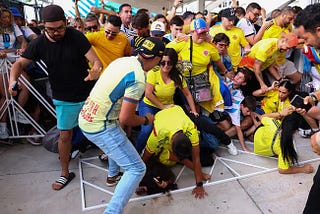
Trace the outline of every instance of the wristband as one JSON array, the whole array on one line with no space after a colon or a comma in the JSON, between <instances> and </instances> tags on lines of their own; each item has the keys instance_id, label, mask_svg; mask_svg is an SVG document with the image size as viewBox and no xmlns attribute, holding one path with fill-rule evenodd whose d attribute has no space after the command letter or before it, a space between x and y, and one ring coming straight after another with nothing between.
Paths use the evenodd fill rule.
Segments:
<instances>
[{"instance_id":1,"label":"wristband","mask_svg":"<svg viewBox=\"0 0 320 214\"><path fill-rule=\"evenodd\" d=\"M314 105L317 105L318 101L316 96L313 94L309 96L312 98L312 99L314 103Z\"/></svg>"},{"instance_id":2,"label":"wristband","mask_svg":"<svg viewBox=\"0 0 320 214\"><path fill-rule=\"evenodd\" d=\"M197 182L196 185L198 187L202 187L203 186L203 182L201 181L202 182Z\"/></svg>"},{"instance_id":3,"label":"wristband","mask_svg":"<svg viewBox=\"0 0 320 214\"><path fill-rule=\"evenodd\" d=\"M145 121L143 125L149 125L149 120L147 116L143 116L145 117Z\"/></svg>"}]
</instances>

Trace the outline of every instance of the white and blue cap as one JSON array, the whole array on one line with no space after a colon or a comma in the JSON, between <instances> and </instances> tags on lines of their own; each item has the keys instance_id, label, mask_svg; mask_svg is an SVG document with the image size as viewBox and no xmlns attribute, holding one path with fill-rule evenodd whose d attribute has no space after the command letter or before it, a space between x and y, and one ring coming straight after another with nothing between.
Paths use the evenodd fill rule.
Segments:
<instances>
[{"instance_id":1,"label":"white and blue cap","mask_svg":"<svg viewBox=\"0 0 320 214\"><path fill-rule=\"evenodd\" d=\"M163 23L160 21L154 21L153 23L152 21L151 28L151 32L153 36L160 35L162 36L165 35L165 27L164 23Z\"/></svg>"}]
</instances>

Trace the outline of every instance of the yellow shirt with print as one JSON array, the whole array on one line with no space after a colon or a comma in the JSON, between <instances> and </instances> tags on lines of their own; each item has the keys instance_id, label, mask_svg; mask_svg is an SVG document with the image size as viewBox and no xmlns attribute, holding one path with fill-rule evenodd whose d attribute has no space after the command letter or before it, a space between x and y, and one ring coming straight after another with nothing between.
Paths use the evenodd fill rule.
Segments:
<instances>
[{"instance_id":1,"label":"yellow shirt with print","mask_svg":"<svg viewBox=\"0 0 320 214\"><path fill-rule=\"evenodd\" d=\"M280 39L273 38L269 38L271 39L267 39L261 40L254 45L251 49L251 51L248 55L248 56L256 59L262 62L263 62L263 64L261 70L261 71L265 69L274 63L276 59L280 54L280 52L278 48L278 40Z\"/></svg>"},{"instance_id":2,"label":"yellow shirt with print","mask_svg":"<svg viewBox=\"0 0 320 214\"><path fill-rule=\"evenodd\" d=\"M281 169L287 169L291 166L288 162L283 160L283 157L280 146L280 134L278 134L274 142L273 147L272 145L272 141L277 130L280 125L280 121L278 121L273 118L266 117L262 117L262 118L261 122L263 126L259 127L256 131L254 135L254 153L257 154L264 156L272 156L277 155L278 157L278 168Z\"/></svg>"},{"instance_id":3,"label":"yellow shirt with print","mask_svg":"<svg viewBox=\"0 0 320 214\"><path fill-rule=\"evenodd\" d=\"M237 67L241 60L241 47L244 47L249 44L245 37L243 32L242 29L241 29L237 27L233 27L229 30L225 30L221 24L219 25L215 25L211 27L209 33L213 39L215 35L219 33L223 33L227 35L230 39L230 43L228 49L228 55L230 56L233 67Z\"/></svg>"},{"instance_id":4,"label":"yellow shirt with print","mask_svg":"<svg viewBox=\"0 0 320 214\"><path fill-rule=\"evenodd\" d=\"M282 111L285 108L291 105L290 102L289 98L288 98L283 102L282 103L279 99L279 94L278 90L271 90L266 93L262 101L261 102L261 106L265 113L273 113Z\"/></svg>"},{"instance_id":5,"label":"yellow shirt with print","mask_svg":"<svg viewBox=\"0 0 320 214\"><path fill-rule=\"evenodd\" d=\"M172 79L169 83L165 83L162 78L161 72L159 66L157 66L147 73L147 78L146 82L154 86L154 91L153 93L161 103L165 105L174 103L173 99L175 91L177 87ZM150 101L147 97L144 97L143 100L146 104L156 107L158 107ZM187 87L187 84L184 78L182 78L182 87L185 88Z\"/></svg>"},{"instance_id":6,"label":"yellow shirt with print","mask_svg":"<svg viewBox=\"0 0 320 214\"><path fill-rule=\"evenodd\" d=\"M192 60L193 69L191 75L194 76L202 73L207 70L207 67L211 61L215 61L220 60L220 56L215 46L211 43L205 42L203 42L200 44L193 43ZM179 56L179 60L190 60L190 37L188 41L187 41L176 39L169 43L166 47L175 49ZM185 72L187 73L183 73L184 76L190 76L189 72Z\"/></svg>"},{"instance_id":7,"label":"yellow shirt with print","mask_svg":"<svg viewBox=\"0 0 320 214\"><path fill-rule=\"evenodd\" d=\"M281 33L287 33L285 34L292 32L292 25L290 25L287 27L281 27L276 24L274 19L273 18L273 23L270 27L266 29L262 37L262 39L273 38L278 38L278 39L282 37ZM279 65L284 63L286 59L285 57L286 55L285 51L283 54L282 52L276 60L276 63L279 64Z\"/></svg>"},{"instance_id":8,"label":"yellow shirt with print","mask_svg":"<svg viewBox=\"0 0 320 214\"><path fill-rule=\"evenodd\" d=\"M125 35L126 34L120 33L111 40L107 39L104 31L99 31L97 32L87 33L86 36L96 53L103 65L103 70L113 61L118 58L131 55L131 47L129 42Z\"/></svg>"},{"instance_id":9,"label":"yellow shirt with print","mask_svg":"<svg viewBox=\"0 0 320 214\"><path fill-rule=\"evenodd\" d=\"M176 162L169 160L170 154L172 151L171 140L172 142L172 136L178 131L182 130L185 135L189 138L193 147L199 145L199 138L196 126L195 125L188 116L184 113L183 109L179 106L176 106L159 111L155 116L153 131L151 133L147 142L146 149L149 153L154 154L159 156L159 160L162 164L170 166L175 164Z\"/></svg>"}]
</instances>

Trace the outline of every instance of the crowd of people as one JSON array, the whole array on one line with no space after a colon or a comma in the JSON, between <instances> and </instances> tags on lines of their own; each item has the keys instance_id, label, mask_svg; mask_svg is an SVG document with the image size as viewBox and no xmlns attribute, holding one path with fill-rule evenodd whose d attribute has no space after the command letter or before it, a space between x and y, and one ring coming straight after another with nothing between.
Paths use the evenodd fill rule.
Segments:
<instances>
[{"instance_id":1,"label":"crowd of people","mask_svg":"<svg viewBox=\"0 0 320 214\"><path fill-rule=\"evenodd\" d=\"M309 164L298 165L298 157L293 141L295 131L304 129L303 137L311 137L311 146L316 153L320 154L319 128L320 110L319 58L320 38L320 4L309 5L306 9L288 6L271 12L271 17L266 17L266 12L259 4L252 2L245 8L238 7L234 0L232 7L224 9L216 14L187 11L181 16L176 14L176 9L182 5L182 0L173 0L171 11L151 17L148 9L142 8L133 16L131 4L122 4L117 12L104 9L103 0L100 7L91 7L92 12L85 17L79 15L78 0L74 0L76 18L66 19L64 9L57 5L49 5L42 9L42 28L35 19L26 24L20 11L14 7L0 9L0 60L8 59L12 64L9 81L0 77L0 85L9 85L8 92L17 99L19 104L24 108L29 97L28 90L17 80L23 73L29 80L33 78L29 71L37 68L33 63L42 60L46 66L52 93L52 104L56 108L57 127L60 133L58 143L61 175L52 185L52 189L61 191L76 175L69 171L69 166L73 129L78 126L89 141L100 149L99 160L108 162L107 186L116 186L114 193L104 213L121 213L132 194L149 194L177 189L170 167L179 162L194 171L195 187L192 192L197 199L207 195L202 182L211 179L211 175L202 172L202 168L212 159L211 155L204 157L203 151L213 152L222 143L231 155L238 155L239 149L261 155L278 157L278 171L283 174L312 173L314 168ZM319 185L320 174L318 168L304 213L313 213L320 208L315 198L320 194ZM0 121L0 139L9 138L7 124L7 112L3 112ZM0 86L1 104L5 102L5 89ZM39 108L34 108L32 115L39 122ZM303 61L304 67L298 67L297 58ZM247 145L246 141L253 141L253 150ZM30 140L33 145L41 145L40 141ZM136 138L132 136L133 130L139 132ZM302 103L295 102L299 98L303 99ZM311 80L306 82L307 74ZM35 134L32 128L29 134Z\"/></svg>"}]
</instances>

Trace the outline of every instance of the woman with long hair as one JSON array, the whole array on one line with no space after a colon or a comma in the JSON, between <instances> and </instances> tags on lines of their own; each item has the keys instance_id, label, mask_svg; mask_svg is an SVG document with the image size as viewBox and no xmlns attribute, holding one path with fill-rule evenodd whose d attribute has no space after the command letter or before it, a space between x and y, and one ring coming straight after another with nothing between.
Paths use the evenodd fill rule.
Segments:
<instances>
[{"instance_id":1,"label":"woman with long hair","mask_svg":"<svg viewBox=\"0 0 320 214\"><path fill-rule=\"evenodd\" d=\"M197 115L194 102L191 94L187 86L186 82L181 73L177 70L176 65L178 60L178 56L175 50L171 48L167 48L164 50L164 54L160 62L160 66L156 66L152 71L148 72L146 84L145 95L143 99L139 104L138 112L139 111L139 116L143 116L147 113L155 114L159 111L166 108L172 107L174 104L174 95L177 88L181 89L182 92L186 98L189 105L192 113ZM140 155L145 146L148 138L152 130L153 125L142 125L140 133L136 141L136 149Z\"/></svg>"}]
</instances>

